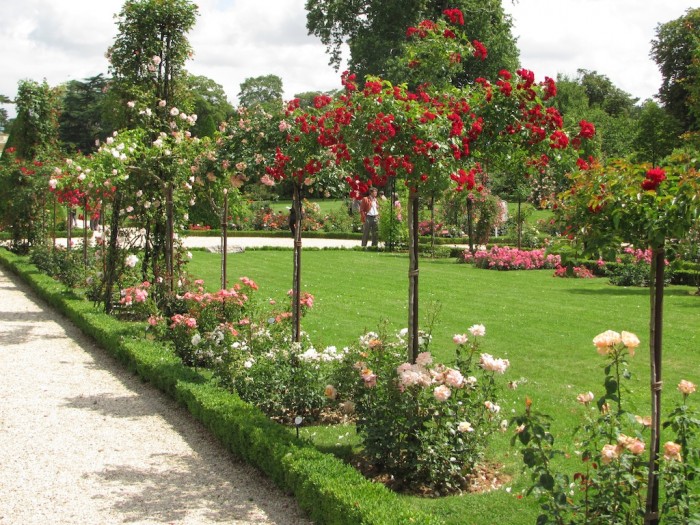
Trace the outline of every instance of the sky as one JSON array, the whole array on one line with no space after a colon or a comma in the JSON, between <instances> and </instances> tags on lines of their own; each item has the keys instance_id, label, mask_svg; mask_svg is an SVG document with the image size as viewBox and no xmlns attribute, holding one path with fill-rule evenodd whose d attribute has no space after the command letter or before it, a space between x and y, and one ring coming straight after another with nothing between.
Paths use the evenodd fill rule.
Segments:
<instances>
[{"instance_id":1,"label":"sky","mask_svg":"<svg viewBox=\"0 0 700 525\"><path fill-rule=\"evenodd\" d=\"M505 11L513 16L513 33L518 39L522 66L535 72L538 81L561 74L576 76L577 69L586 69L607 76L617 87L642 100L653 97L662 82L656 65L648 56L657 25L681 17L688 8L700 8L700 0L517 0L502 0ZM247 78L273 74L283 79L285 100L300 92L340 88L340 73L328 65L328 56L320 40L307 34L305 0L197 0L199 15L194 29L189 36L195 55L185 66L191 73L208 77L223 86L230 102L236 105L241 83ZM19 80L47 81L52 86L71 80L80 80L109 71L105 53L116 36L115 14L121 10L124 0L22 0L0 0L0 38L3 48L0 52L0 94L14 98ZM14 116L14 107L6 104L10 116Z\"/></svg>"}]
</instances>

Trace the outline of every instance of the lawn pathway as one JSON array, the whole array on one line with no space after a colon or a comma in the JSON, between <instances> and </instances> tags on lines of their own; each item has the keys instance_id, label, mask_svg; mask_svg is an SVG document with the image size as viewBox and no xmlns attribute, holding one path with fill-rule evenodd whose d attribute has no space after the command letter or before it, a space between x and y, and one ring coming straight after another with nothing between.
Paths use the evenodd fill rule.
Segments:
<instances>
[{"instance_id":1,"label":"lawn pathway","mask_svg":"<svg viewBox=\"0 0 700 525\"><path fill-rule=\"evenodd\" d=\"M8 272L0 268L0 489L0 525L149 523L205 524L309 524L292 498L286 496L255 469L237 460L212 437L208 431L172 400L125 370L115 360L85 337L71 324L35 297L28 288Z\"/></svg>"}]
</instances>

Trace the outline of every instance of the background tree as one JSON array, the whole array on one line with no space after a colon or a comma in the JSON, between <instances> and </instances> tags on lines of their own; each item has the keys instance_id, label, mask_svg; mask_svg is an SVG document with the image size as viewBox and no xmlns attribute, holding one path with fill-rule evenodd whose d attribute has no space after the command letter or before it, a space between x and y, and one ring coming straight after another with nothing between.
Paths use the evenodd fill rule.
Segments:
<instances>
[{"instance_id":1,"label":"background tree","mask_svg":"<svg viewBox=\"0 0 700 525\"><path fill-rule=\"evenodd\" d=\"M700 50L700 8L687 10L685 15L664 24L659 24L656 29L656 37L652 42L651 56L657 64L662 76L662 84L659 90L658 96L663 105L681 124L684 131L698 131L700 127L700 73L700 68L697 63Z\"/></svg>"},{"instance_id":2,"label":"background tree","mask_svg":"<svg viewBox=\"0 0 700 525\"><path fill-rule=\"evenodd\" d=\"M211 79L204 76L187 75L186 81L187 85L187 104L198 118L191 130L192 134L198 137L213 136L221 123L226 121L234 112L234 108L228 100L222 86Z\"/></svg>"},{"instance_id":3,"label":"background tree","mask_svg":"<svg viewBox=\"0 0 700 525\"><path fill-rule=\"evenodd\" d=\"M5 130L8 126L9 122L8 115L9 117L7 110L4 108L0 108L0 130ZM0 94L0 104L9 104L13 101L8 97L4 95Z\"/></svg>"},{"instance_id":4,"label":"background tree","mask_svg":"<svg viewBox=\"0 0 700 525\"><path fill-rule=\"evenodd\" d=\"M465 33L472 38L482 42L488 50L489 60L485 61L469 56L463 58L463 72L454 77L455 84L462 85L479 77L495 78L500 69L516 69L520 58L515 38L511 34L512 24L511 17L504 12L500 0L457 0L450 2L443 0L351 0L340 2L333 0L306 0L308 32L320 38L330 55L330 63L339 69L342 59L342 46L347 43L350 53L349 68L361 79L368 75L376 75L394 82L398 81L389 75L388 63L403 54L407 27L414 26L424 19L438 20L446 8L459 8L464 14Z\"/></svg>"},{"instance_id":5,"label":"background tree","mask_svg":"<svg viewBox=\"0 0 700 525\"><path fill-rule=\"evenodd\" d=\"M95 139L102 139L114 130L105 127L105 121L103 117L106 101L105 89L108 83L107 78L100 74L81 81L73 80L66 83L62 101L62 110L59 120L59 139L69 151L81 151L86 154L96 150Z\"/></svg>"},{"instance_id":6,"label":"background tree","mask_svg":"<svg viewBox=\"0 0 700 525\"><path fill-rule=\"evenodd\" d=\"M562 115L567 126L571 127L583 119L595 123L596 133L593 152L594 156L602 158L627 158L633 151L635 138L637 134L639 109L636 105L637 99L615 86L607 76L580 68L576 77L560 75L557 82L557 95L554 105Z\"/></svg>"},{"instance_id":7,"label":"background tree","mask_svg":"<svg viewBox=\"0 0 700 525\"><path fill-rule=\"evenodd\" d=\"M25 249L41 240L41 225L45 223L40 216L43 212L45 204L46 187L45 166L56 157L58 145L58 129L57 118L59 111L58 97L55 89L50 88L46 81L40 84L29 80L19 82L16 101L17 107L17 115L3 155L0 159L0 222L11 228L13 249Z\"/></svg>"},{"instance_id":8,"label":"background tree","mask_svg":"<svg viewBox=\"0 0 700 525\"><path fill-rule=\"evenodd\" d=\"M673 149L680 146L681 124L667 111L652 100L647 100L642 106L639 116L638 131L633 143L635 151L635 159L639 162L649 162L654 165L658 165L660 161L671 153Z\"/></svg>"},{"instance_id":9,"label":"background tree","mask_svg":"<svg viewBox=\"0 0 700 525\"><path fill-rule=\"evenodd\" d=\"M193 125L194 118L185 114L187 94L185 63L193 52L186 34L193 28L198 12L197 6L188 0L127 0L117 18L118 35L108 51L115 100L122 101L113 107L118 108L116 116L127 129L141 123L145 132L140 137L147 152L154 144L166 145L165 149L158 148L153 155L147 155L149 163L132 167L134 177L125 184L115 185L110 232L107 277L104 294L106 311L110 312L112 287L117 277L118 239L122 202L129 184L138 184L143 190L145 200L165 202L147 216L144 262L150 261L155 279L163 283L162 296L169 298L177 281L174 252L176 188L180 189L184 174L183 165L176 157L176 149L166 143L174 137L181 139L184 135L177 133L181 125ZM178 141L177 150L185 146Z\"/></svg>"},{"instance_id":10,"label":"background tree","mask_svg":"<svg viewBox=\"0 0 700 525\"><path fill-rule=\"evenodd\" d=\"M109 49L110 71L113 76L113 88L122 102L123 109L129 101L137 102L139 106L154 107L161 100L165 101L163 111L174 106L180 106L186 92L186 77L183 66L193 51L186 35L194 25L198 7L188 0L127 0L117 18L118 33L113 44ZM163 126L167 127L167 115L163 115Z\"/></svg>"},{"instance_id":11,"label":"background tree","mask_svg":"<svg viewBox=\"0 0 700 525\"><path fill-rule=\"evenodd\" d=\"M240 85L240 90L238 97L240 105L249 108L259 105L266 109L281 106L283 97L283 83L281 78L276 75L271 74L269 75L246 78Z\"/></svg>"}]
</instances>

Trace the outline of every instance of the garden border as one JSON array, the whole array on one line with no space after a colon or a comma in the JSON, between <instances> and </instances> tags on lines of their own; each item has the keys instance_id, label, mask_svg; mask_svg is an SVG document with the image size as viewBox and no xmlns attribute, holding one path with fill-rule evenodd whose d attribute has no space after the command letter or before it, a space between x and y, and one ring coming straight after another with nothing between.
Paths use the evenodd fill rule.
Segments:
<instances>
[{"instance_id":1,"label":"garden border","mask_svg":"<svg viewBox=\"0 0 700 525\"><path fill-rule=\"evenodd\" d=\"M441 525L442 520L420 511L382 485L370 482L351 466L295 437L289 429L272 421L261 412L229 392L215 385L202 374L183 365L173 352L162 343L143 338L144 323L124 323L102 312L59 282L43 274L24 257L16 255L3 248L0 252L0 264L21 278L38 296L64 315L82 331L134 372L186 407L193 416L207 427L217 439L233 453L259 469L281 488L293 494L300 506L315 523L338 525L369 525L412 524Z\"/></svg>"}]
</instances>

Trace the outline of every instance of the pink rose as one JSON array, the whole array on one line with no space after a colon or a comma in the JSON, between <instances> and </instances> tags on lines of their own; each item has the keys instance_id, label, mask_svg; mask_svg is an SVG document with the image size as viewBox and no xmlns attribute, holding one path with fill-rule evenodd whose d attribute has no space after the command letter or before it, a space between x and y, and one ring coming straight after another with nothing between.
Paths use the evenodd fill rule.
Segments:
<instances>
[{"instance_id":1,"label":"pink rose","mask_svg":"<svg viewBox=\"0 0 700 525\"><path fill-rule=\"evenodd\" d=\"M436 400L443 402L447 400L451 395L451 391L448 387L444 385L439 385L441 386L436 387L434 391L434 396Z\"/></svg>"}]
</instances>

